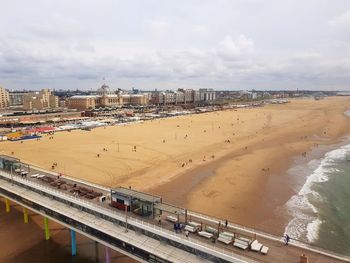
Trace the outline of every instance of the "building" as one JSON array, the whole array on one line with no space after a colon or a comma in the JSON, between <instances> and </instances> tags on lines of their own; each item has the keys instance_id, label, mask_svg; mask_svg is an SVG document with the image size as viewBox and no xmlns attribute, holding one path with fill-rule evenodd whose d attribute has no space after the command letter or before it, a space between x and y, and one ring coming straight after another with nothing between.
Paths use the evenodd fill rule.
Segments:
<instances>
[{"instance_id":1,"label":"building","mask_svg":"<svg viewBox=\"0 0 350 263\"><path fill-rule=\"evenodd\" d=\"M183 91L179 90L175 92L175 104L184 104L185 102L185 93Z\"/></svg>"},{"instance_id":2,"label":"building","mask_svg":"<svg viewBox=\"0 0 350 263\"><path fill-rule=\"evenodd\" d=\"M212 89L199 89L200 99L200 101L206 102L207 101L212 101L216 100L216 92Z\"/></svg>"},{"instance_id":3,"label":"building","mask_svg":"<svg viewBox=\"0 0 350 263\"><path fill-rule=\"evenodd\" d=\"M162 93L157 91L155 91L151 93L151 97L150 101L152 104L159 105L164 104L164 97Z\"/></svg>"},{"instance_id":4,"label":"building","mask_svg":"<svg viewBox=\"0 0 350 263\"><path fill-rule=\"evenodd\" d=\"M57 108L58 106L58 97L54 95L52 91L48 89L44 89L40 91L30 92L26 93L23 97L23 109L26 110L39 110L53 108Z\"/></svg>"},{"instance_id":5,"label":"building","mask_svg":"<svg viewBox=\"0 0 350 263\"><path fill-rule=\"evenodd\" d=\"M198 103L200 100L200 92L197 90L192 90L192 99L193 103Z\"/></svg>"},{"instance_id":6,"label":"building","mask_svg":"<svg viewBox=\"0 0 350 263\"><path fill-rule=\"evenodd\" d=\"M200 100L200 94L199 90L187 89L184 90L185 96L185 103L198 103Z\"/></svg>"},{"instance_id":7,"label":"building","mask_svg":"<svg viewBox=\"0 0 350 263\"><path fill-rule=\"evenodd\" d=\"M181 104L193 104L201 102L210 101L214 101L216 98L216 92L212 89L202 89L198 90L186 89L178 89L176 92L172 91L166 91L162 92L156 91L152 92L150 102L153 104L158 105Z\"/></svg>"},{"instance_id":8,"label":"building","mask_svg":"<svg viewBox=\"0 0 350 263\"><path fill-rule=\"evenodd\" d=\"M5 88L1 87L0 88L0 109L3 109L9 107L9 93Z\"/></svg>"},{"instance_id":9,"label":"building","mask_svg":"<svg viewBox=\"0 0 350 263\"><path fill-rule=\"evenodd\" d=\"M116 107L122 104L121 97L113 91L110 88L110 87L105 84L104 84L97 90L95 95L79 95L73 96L68 98L68 108L83 110L108 107Z\"/></svg>"},{"instance_id":10,"label":"building","mask_svg":"<svg viewBox=\"0 0 350 263\"><path fill-rule=\"evenodd\" d=\"M193 100L192 96L193 90L189 89L178 89L178 91L180 91L184 93L184 103L189 103L193 102Z\"/></svg>"},{"instance_id":11,"label":"building","mask_svg":"<svg viewBox=\"0 0 350 263\"><path fill-rule=\"evenodd\" d=\"M148 96L148 94L125 94L121 95L121 103L124 105L147 105L149 101Z\"/></svg>"},{"instance_id":12,"label":"building","mask_svg":"<svg viewBox=\"0 0 350 263\"><path fill-rule=\"evenodd\" d=\"M23 102L24 96L25 96L27 92L23 91L18 91L20 92L14 91L16 92L9 92L9 106L17 107L21 107L23 106Z\"/></svg>"},{"instance_id":13,"label":"building","mask_svg":"<svg viewBox=\"0 0 350 263\"><path fill-rule=\"evenodd\" d=\"M96 106L96 96L94 95L77 95L70 97L68 100L68 108L80 110L94 109Z\"/></svg>"}]
</instances>

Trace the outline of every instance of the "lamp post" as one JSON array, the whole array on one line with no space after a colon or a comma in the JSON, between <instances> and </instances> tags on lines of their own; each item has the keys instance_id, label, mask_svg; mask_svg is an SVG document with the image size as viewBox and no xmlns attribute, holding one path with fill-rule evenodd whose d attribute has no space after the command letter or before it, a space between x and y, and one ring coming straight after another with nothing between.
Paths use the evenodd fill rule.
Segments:
<instances>
[{"instance_id":1,"label":"lamp post","mask_svg":"<svg viewBox=\"0 0 350 263\"><path fill-rule=\"evenodd\" d=\"M13 186L13 175L12 171L13 169L12 164L10 168L11 179L11 183Z\"/></svg>"},{"instance_id":2,"label":"lamp post","mask_svg":"<svg viewBox=\"0 0 350 263\"><path fill-rule=\"evenodd\" d=\"M127 221L127 207L125 204L125 232L128 232Z\"/></svg>"}]
</instances>

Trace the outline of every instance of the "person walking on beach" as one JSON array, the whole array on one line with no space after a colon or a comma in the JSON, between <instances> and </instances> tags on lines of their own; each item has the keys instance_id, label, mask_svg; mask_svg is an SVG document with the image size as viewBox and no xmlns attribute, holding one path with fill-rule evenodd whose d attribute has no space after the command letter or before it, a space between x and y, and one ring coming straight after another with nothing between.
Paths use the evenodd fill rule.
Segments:
<instances>
[{"instance_id":1,"label":"person walking on beach","mask_svg":"<svg viewBox=\"0 0 350 263\"><path fill-rule=\"evenodd\" d=\"M225 220L225 228L229 227L228 226L228 220Z\"/></svg>"},{"instance_id":2,"label":"person walking on beach","mask_svg":"<svg viewBox=\"0 0 350 263\"><path fill-rule=\"evenodd\" d=\"M286 234L285 237L285 245L287 246L289 244L290 238L288 234Z\"/></svg>"}]
</instances>

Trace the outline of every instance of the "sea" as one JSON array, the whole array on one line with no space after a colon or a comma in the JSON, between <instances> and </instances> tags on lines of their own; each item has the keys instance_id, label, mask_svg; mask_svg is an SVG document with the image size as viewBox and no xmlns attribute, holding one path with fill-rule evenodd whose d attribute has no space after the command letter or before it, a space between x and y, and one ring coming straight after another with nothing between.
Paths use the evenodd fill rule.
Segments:
<instances>
[{"instance_id":1,"label":"sea","mask_svg":"<svg viewBox=\"0 0 350 263\"><path fill-rule=\"evenodd\" d=\"M318 146L311 152L307 161L297 160L295 164L288 172L296 178L302 178L303 183L296 184L296 193L286 204L286 210L291 219L285 229L285 232L294 240L310 244L337 253L350 256L350 139L348 136L340 143L336 145ZM350 112L345 112L350 118Z\"/></svg>"}]
</instances>

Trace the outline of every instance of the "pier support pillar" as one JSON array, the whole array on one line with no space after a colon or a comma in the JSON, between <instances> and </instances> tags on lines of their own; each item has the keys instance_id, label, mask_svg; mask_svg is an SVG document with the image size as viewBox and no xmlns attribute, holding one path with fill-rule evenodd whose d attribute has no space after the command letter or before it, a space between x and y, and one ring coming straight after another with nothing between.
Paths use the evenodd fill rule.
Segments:
<instances>
[{"instance_id":1,"label":"pier support pillar","mask_svg":"<svg viewBox=\"0 0 350 263\"><path fill-rule=\"evenodd\" d=\"M97 241L95 241L95 261L98 262L99 260L99 245Z\"/></svg>"},{"instance_id":2,"label":"pier support pillar","mask_svg":"<svg viewBox=\"0 0 350 263\"><path fill-rule=\"evenodd\" d=\"M50 238L49 226L48 219L47 217L44 217L44 221L45 235L45 240L49 240Z\"/></svg>"},{"instance_id":3,"label":"pier support pillar","mask_svg":"<svg viewBox=\"0 0 350 263\"><path fill-rule=\"evenodd\" d=\"M105 249L105 253L106 263L110 263L110 248L106 246Z\"/></svg>"},{"instance_id":4,"label":"pier support pillar","mask_svg":"<svg viewBox=\"0 0 350 263\"><path fill-rule=\"evenodd\" d=\"M9 199L5 198L5 201L6 213L9 213L10 211L10 204Z\"/></svg>"},{"instance_id":5,"label":"pier support pillar","mask_svg":"<svg viewBox=\"0 0 350 263\"><path fill-rule=\"evenodd\" d=\"M28 215L27 208L23 207L23 217L24 223L28 223Z\"/></svg>"},{"instance_id":6,"label":"pier support pillar","mask_svg":"<svg viewBox=\"0 0 350 263\"><path fill-rule=\"evenodd\" d=\"M70 230L71 236L71 248L72 256L76 256L77 251L76 242L76 232L72 229Z\"/></svg>"}]
</instances>

